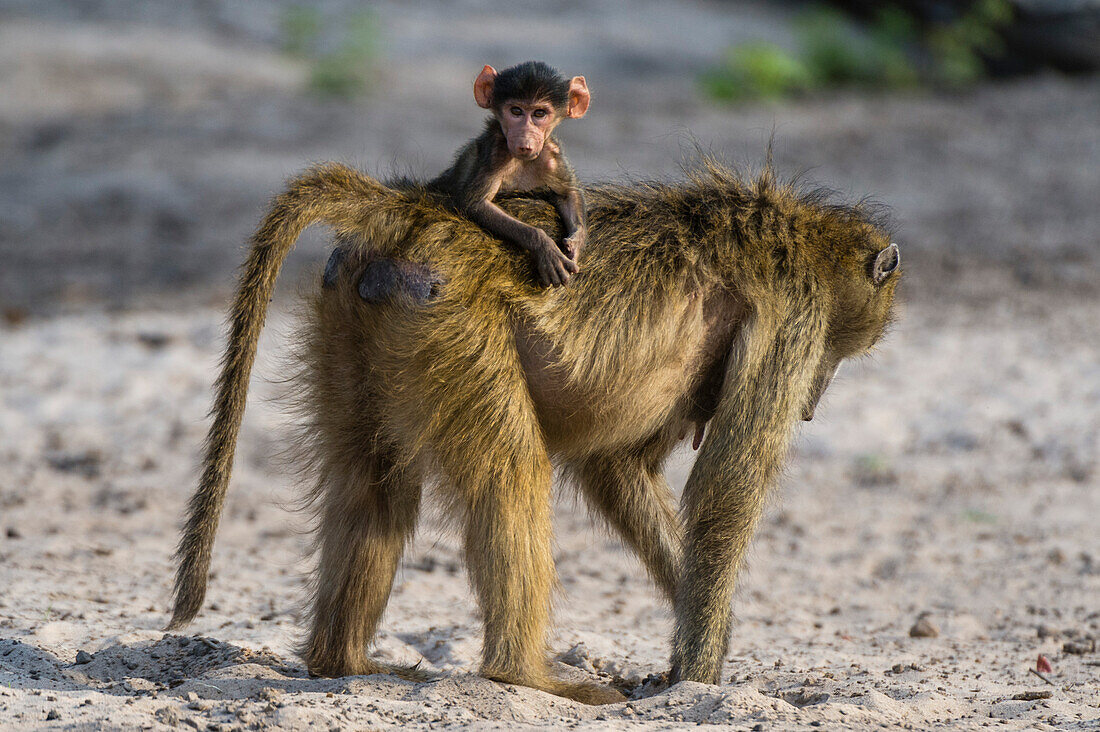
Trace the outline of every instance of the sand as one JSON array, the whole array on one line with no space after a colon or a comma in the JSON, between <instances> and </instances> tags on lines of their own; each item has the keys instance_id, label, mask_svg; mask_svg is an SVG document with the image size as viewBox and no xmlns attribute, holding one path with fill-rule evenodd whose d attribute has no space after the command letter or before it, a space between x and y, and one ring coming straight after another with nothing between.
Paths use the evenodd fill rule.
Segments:
<instances>
[{"instance_id":1,"label":"sand","mask_svg":"<svg viewBox=\"0 0 1100 732\"><path fill-rule=\"evenodd\" d=\"M208 604L186 636L165 634L172 552L185 500L193 486L220 341L221 312L90 314L37 319L3 329L0 509L0 727L366 728L661 728L709 723L736 729L911 726L1095 729L1100 723L1100 653L1088 650L1100 634L1100 498L1096 460L1100 431L1097 302L1035 293L976 307L910 302L895 330L873 358L847 366L811 424L801 428L792 459L757 539L735 603L737 623L721 686L683 683L645 698L598 709L476 677L481 631L455 535L429 517L404 561L374 656L440 672L439 681L417 684L382 676L310 680L293 648L300 640L307 519L290 508L296 489L275 455L285 443L290 424L276 402L292 318L281 307L267 329L215 559ZM568 661L562 673L634 685L666 669L670 615L634 558L594 524L564 484L555 519L561 587L550 648ZM682 486L693 454L685 445L669 466L670 482ZM938 637L910 637L910 629L922 618L938 629ZM1050 660L1049 684L1031 672L1040 653Z\"/></svg>"}]
</instances>

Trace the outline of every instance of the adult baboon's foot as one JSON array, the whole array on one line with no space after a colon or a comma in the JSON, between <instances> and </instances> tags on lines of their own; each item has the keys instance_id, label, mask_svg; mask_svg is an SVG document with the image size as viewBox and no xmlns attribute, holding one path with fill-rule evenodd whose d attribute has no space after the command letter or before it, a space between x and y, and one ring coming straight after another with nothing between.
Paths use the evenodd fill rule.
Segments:
<instances>
[{"instance_id":1,"label":"adult baboon's foot","mask_svg":"<svg viewBox=\"0 0 1100 732\"><path fill-rule=\"evenodd\" d=\"M332 678L351 676L379 674L392 675L405 680L417 682L426 682L438 678L438 674L422 669L417 666L398 666L386 664L366 658L362 658L353 662L333 663L308 662L308 672L312 677Z\"/></svg>"},{"instance_id":2,"label":"adult baboon's foot","mask_svg":"<svg viewBox=\"0 0 1100 732\"><path fill-rule=\"evenodd\" d=\"M307 658L307 668L310 675L314 677L331 678L360 675L387 674L394 672L391 668L377 661L363 657L354 660L350 659Z\"/></svg>"},{"instance_id":3,"label":"adult baboon's foot","mask_svg":"<svg viewBox=\"0 0 1100 732\"><path fill-rule=\"evenodd\" d=\"M549 690L554 694L586 704L593 705L599 705L619 703L627 701L627 697L618 690L611 686L590 682L582 682L572 683L558 682L556 688Z\"/></svg>"},{"instance_id":4,"label":"adult baboon's foot","mask_svg":"<svg viewBox=\"0 0 1100 732\"><path fill-rule=\"evenodd\" d=\"M482 675L494 681L533 688L589 705L599 705L623 702L628 699L613 687L592 682L568 682L548 677L535 678L511 674L500 674L483 671Z\"/></svg>"}]
</instances>

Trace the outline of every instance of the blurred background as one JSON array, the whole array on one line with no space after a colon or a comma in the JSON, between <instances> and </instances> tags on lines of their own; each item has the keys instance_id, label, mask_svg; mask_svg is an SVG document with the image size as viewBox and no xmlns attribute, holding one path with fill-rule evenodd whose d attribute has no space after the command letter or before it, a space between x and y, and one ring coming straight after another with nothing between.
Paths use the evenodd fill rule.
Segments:
<instances>
[{"instance_id":1,"label":"blurred background","mask_svg":"<svg viewBox=\"0 0 1100 732\"><path fill-rule=\"evenodd\" d=\"M873 357L844 368L810 423L799 426L792 460L758 534L735 604L738 622L722 688L691 685L606 714L627 724L689 719L758 728L979 726L999 717L1014 729L1096 729L1100 626L1100 101L1100 0L845 0L823 4L702 0L482 0L259 2L248 0L0 0L0 644L0 727L20 728L60 713L63 724L135 728L182 719L198 729L253 717L290 729L486 720L557 727L598 714L476 679L481 625L463 573L462 540L427 519L402 565L375 656L455 674L439 687L383 679L309 680L297 658L307 518L288 510L301 486L274 457L286 444L290 419L277 403L294 341L288 315L296 286L313 286L330 249L323 230L309 231L291 257L260 350L205 609L190 630L218 638L218 654L196 655L163 635L176 532L196 477L235 271L269 198L310 163L337 159L374 174L435 175L483 124L471 87L480 67L540 59L587 79L594 100L586 118L563 125L560 135L583 181L673 177L701 148L751 172L760 168L770 139L779 173L832 187L848 201L869 197L892 208L905 274L898 323ZM671 616L631 554L577 509L566 489L555 513L556 561L563 588L551 645L575 671L632 686L666 668ZM667 466L672 488L682 487L695 454L684 446ZM266 702L267 685L288 692L275 707Z\"/></svg>"},{"instance_id":2,"label":"blurred background","mask_svg":"<svg viewBox=\"0 0 1100 732\"><path fill-rule=\"evenodd\" d=\"M1090 288L1095 280L1100 227L1100 3L1089 0L906 0L886 4L847 0L830 4L645 0L630 3L571 2L248 2L244 0L0 0L0 302L10 316L91 303L176 307L183 298L224 297L250 231L281 182L313 161L342 160L379 175L394 171L431 175L444 168L456 147L478 131L483 112L471 101L471 81L485 62L500 68L533 57L587 78L595 99L588 117L562 129L571 159L584 180L673 176L696 144L737 164L757 168L772 135L780 171L832 186L850 198L871 196L893 208L913 289L945 295L984 286ZM288 275L325 256L316 234L294 253Z\"/></svg>"}]
</instances>

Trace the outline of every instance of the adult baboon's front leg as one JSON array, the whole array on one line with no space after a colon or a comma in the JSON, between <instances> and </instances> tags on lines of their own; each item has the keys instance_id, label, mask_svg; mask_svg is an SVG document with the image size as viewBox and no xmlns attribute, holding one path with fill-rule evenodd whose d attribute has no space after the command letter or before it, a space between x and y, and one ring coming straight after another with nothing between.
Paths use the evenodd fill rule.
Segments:
<instances>
[{"instance_id":1,"label":"adult baboon's front leg","mask_svg":"<svg viewBox=\"0 0 1100 732\"><path fill-rule=\"evenodd\" d=\"M578 483L589 504L617 531L643 562L652 578L671 603L675 601L681 542L680 522L662 469L663 451L655 441L640 454L632 451L614 455L599 455L591 457L575 467Z\"/></svg>"},{"instance_id":2,"label":"adult baboon's front leg","mask_svg":"<svg viewBox=\"0 0 1100 732\"><path fill-rule=\"evenodd\" d=\"M803 307L789 306L783 310L791 316L758 312L738 338L724 382L718 409L709 427L708 434L684 490L685 537L683 566L677 596L671 679L719 684L723 660L729 645L735 579L764 507L765 497L785 458L793 424L804 406L824 347L825 318L809 304Z\"/></svg>"}]
</instances>

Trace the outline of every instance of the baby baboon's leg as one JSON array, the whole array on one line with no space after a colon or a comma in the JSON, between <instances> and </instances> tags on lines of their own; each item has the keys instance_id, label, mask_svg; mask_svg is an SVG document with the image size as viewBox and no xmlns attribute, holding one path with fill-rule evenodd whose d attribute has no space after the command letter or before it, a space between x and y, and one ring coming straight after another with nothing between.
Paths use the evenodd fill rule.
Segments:
<instances>
[{"instance_id":1,"label":"baby baboon's leg","mask_svg":"<svg viewBox=\"0 0 1100 732\"><path fill-rule=\"evenodd\" d=\"M320 558L316 572L311 632L304 653L310 673L321 676L339 676L385 672L391 670L367 658L366 651L374 636L391 591L394 576L404 548L414 531L419 508L421 490L419 483L384 454L376 453L364 456L353 464L326 467L317 534Z\"/></svg>"},{"instance_id":2,"label":"baby baboon's leg","mask_svg":"<svg viewBox=\"0 0 1100 732\"><path fill-rule=\"evenodd\" d=\"M673 498L663 474L661 455L632 452L613 455L598 455L590 457L575 468L579 486L589 504L615 529L642 560L654 581L669 600L674 602L680 557L681 529ZM653 444L647 452L656 452L658 446Z\"/></svg>"}]
</instances>

